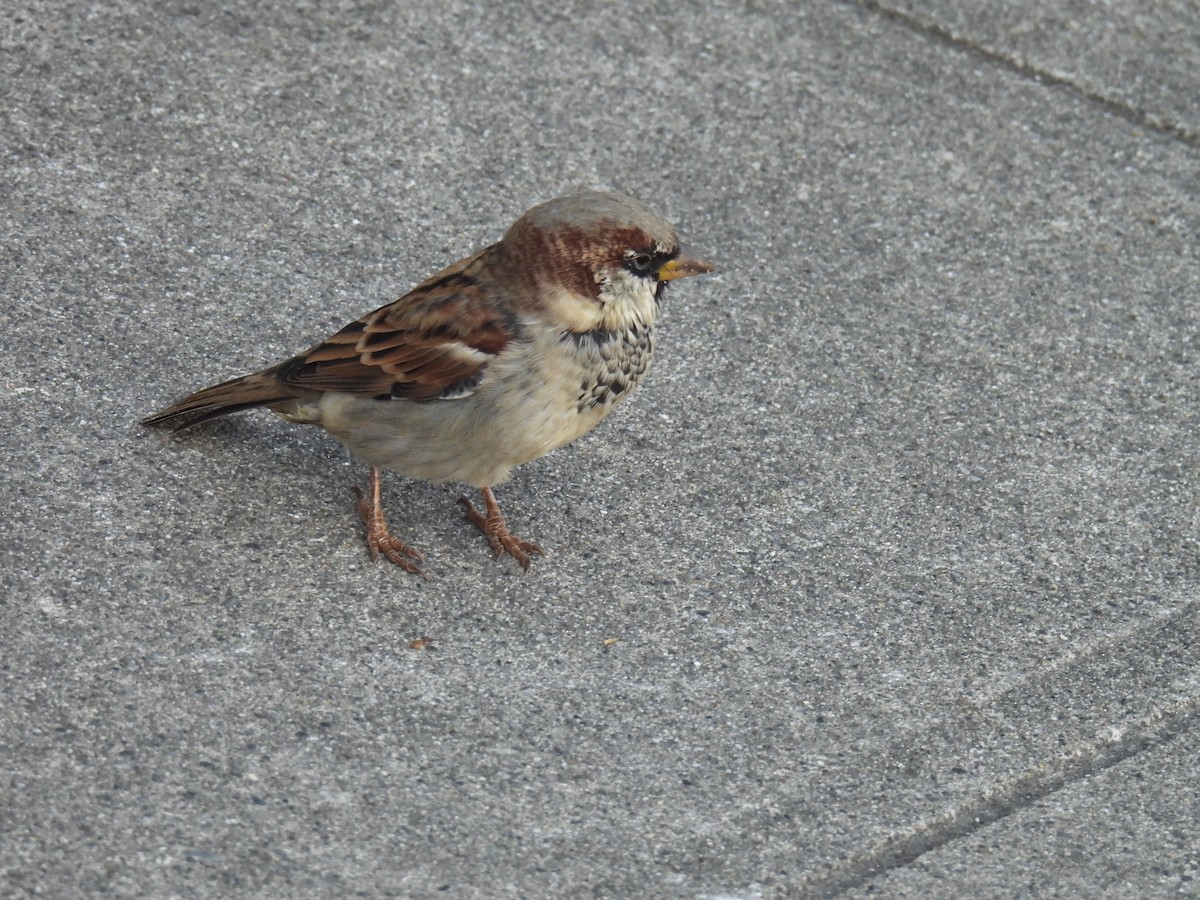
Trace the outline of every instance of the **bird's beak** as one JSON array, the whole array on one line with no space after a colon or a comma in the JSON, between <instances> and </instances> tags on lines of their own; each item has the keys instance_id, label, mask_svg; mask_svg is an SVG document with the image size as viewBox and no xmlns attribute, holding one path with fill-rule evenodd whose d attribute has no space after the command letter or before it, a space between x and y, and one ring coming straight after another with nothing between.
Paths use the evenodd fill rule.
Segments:
<instances>
[{"instance_id":1,"label":"bird's beak","mask_svg":"<svg viewBox=\"0 0 1200 900\"><path fill-rule=\"evenodd\" d=\"M679 254L662 265L656 273L657 281L666 281L715 271L715 266L707 261L694 257L682 249Z\"/></svg>"}]
</instances>

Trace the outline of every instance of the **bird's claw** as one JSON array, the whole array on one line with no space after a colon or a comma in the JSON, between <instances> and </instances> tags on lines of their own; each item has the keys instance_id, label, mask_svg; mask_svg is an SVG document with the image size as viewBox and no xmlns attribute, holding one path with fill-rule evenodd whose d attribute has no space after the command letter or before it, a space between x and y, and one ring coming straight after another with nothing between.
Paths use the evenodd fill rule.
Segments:
<instances>
[{"instance_id":1,"label":"bird's claw","mask_svg":"<svg viewBox=\"0 0 1200 900\"><path fill-rule=\"evenodd\" d=\"M496 558L506 553L514 558L524 571L528 571L534 555L545 556L544 551L538 544L518 538L509 531L506 521L490 489L483 489L487 510L486 514L478 511L466 496L461 496L458 501L464 508L467 518L483 533Z\"/></svg>"},{"instance_id":2,"label":"bird's claw","mask_svg":"<svg viewBox=\"0 0 1200 900\"><path fill-rule=\"evenodd\" d=\"M379 505L373 504L357 486L351 488L356 497L355 508L366 529L366 539L372 561L376 563L381 555L408 573L425 577L425 573L413 560L424 562L424 556L420 551L402 541L389 530Z\"/></svg>"}]
</instances>

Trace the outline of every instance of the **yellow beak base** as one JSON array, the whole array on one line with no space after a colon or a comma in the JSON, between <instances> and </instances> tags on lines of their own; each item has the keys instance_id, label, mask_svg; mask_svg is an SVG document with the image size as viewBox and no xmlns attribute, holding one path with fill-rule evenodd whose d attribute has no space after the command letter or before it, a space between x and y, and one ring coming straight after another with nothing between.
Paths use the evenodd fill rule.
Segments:
<instances>
[{"instance_id":1,"label":"yellow beak base","mask_svg":"<svg viewBox=\"0 0 1200 900\"><path fill-rule=\"evenodd\" d=\"M690 255L682 251L679 255L663 264L657 272L656 276L658 281L666 281L715 271L715 266L709 262Z\"/></svg>"}]
</instances>

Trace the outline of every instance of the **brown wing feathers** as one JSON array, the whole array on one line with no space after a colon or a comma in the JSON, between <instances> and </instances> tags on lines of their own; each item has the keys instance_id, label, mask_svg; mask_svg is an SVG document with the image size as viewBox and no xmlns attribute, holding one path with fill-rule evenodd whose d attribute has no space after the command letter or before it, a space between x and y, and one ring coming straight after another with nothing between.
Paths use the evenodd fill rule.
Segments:
<instances>
[{"instance_id":1,"label":"brown wing feathers","mask_svg":"<svg viewBox=\"0 0 1200 900\"><path fill-rule=\"evenodd\" d=\"M431 400L453 392L464 383L477 380L491 358L513 338L514 326L487 305L454 296L450 297L421 297L422 302L405 308L384 308L342 330L325 342L280 366L276 377L286 385L313 391L333 391L379 397L402 397L414 400ZM429 329L423 319L445 322L447 315L452 325ZM435 311L429 308L435 304L445 309Z\"/></svg>"},{"instance_id":2,"label":"brown wing feathers","mask_svg":"<svg viewBox=\"0 0 1200 900\"><path fill-rule=\"evenodd\" d=\"M401 397L416 401L467 395L474 388L491 358L515 338L519 327L514 315L483 296L478 286L479 272L487 264L486 250L439 273L396 302L355 321L313 348L275 367L199 391L143 421L147 424L171 423L179 429L226 413L331 391L380 398Z\"/></svg>"}]
</instances>

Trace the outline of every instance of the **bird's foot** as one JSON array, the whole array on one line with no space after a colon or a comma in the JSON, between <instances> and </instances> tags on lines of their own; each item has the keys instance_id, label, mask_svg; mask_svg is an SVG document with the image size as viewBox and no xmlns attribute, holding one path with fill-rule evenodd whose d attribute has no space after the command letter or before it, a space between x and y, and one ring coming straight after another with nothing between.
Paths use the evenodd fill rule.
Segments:
<instances>
[{"instance_id":1,"label":"bird's foot","mask_svg":"<svg viewBox=\"0 0 1200 900\"><path fill-rule=\"evenodd\" d=\"M370 499L357 487L351 488L356 497L355 508L366 529L367 545L373 562L377 561L381 555L407 572L425 577L425 572L413 561L424 561L423 555L415 548L403 542L388 529L383 513L380 498L380 474L378 468L372 467L370 477L371 498Z\"/></svg>"},{"instance_id":2,"label":"bird's foot","mask_svg":"<svg viewBox=\"0 0 1200 900\"><path fill-rule=\"evenodd\" d=\"M483 533L496 557L506 553L514 558L521 566L524 571L528 571L533 555L544 556L544 552L540 546L535 543L519 539L509 531L506 521L490 488L486 487L482 489L486 507L486 513L480 513L466 496L459 497L459 502L465 509L467 518Z\"/></svg>"}]
</instances>

